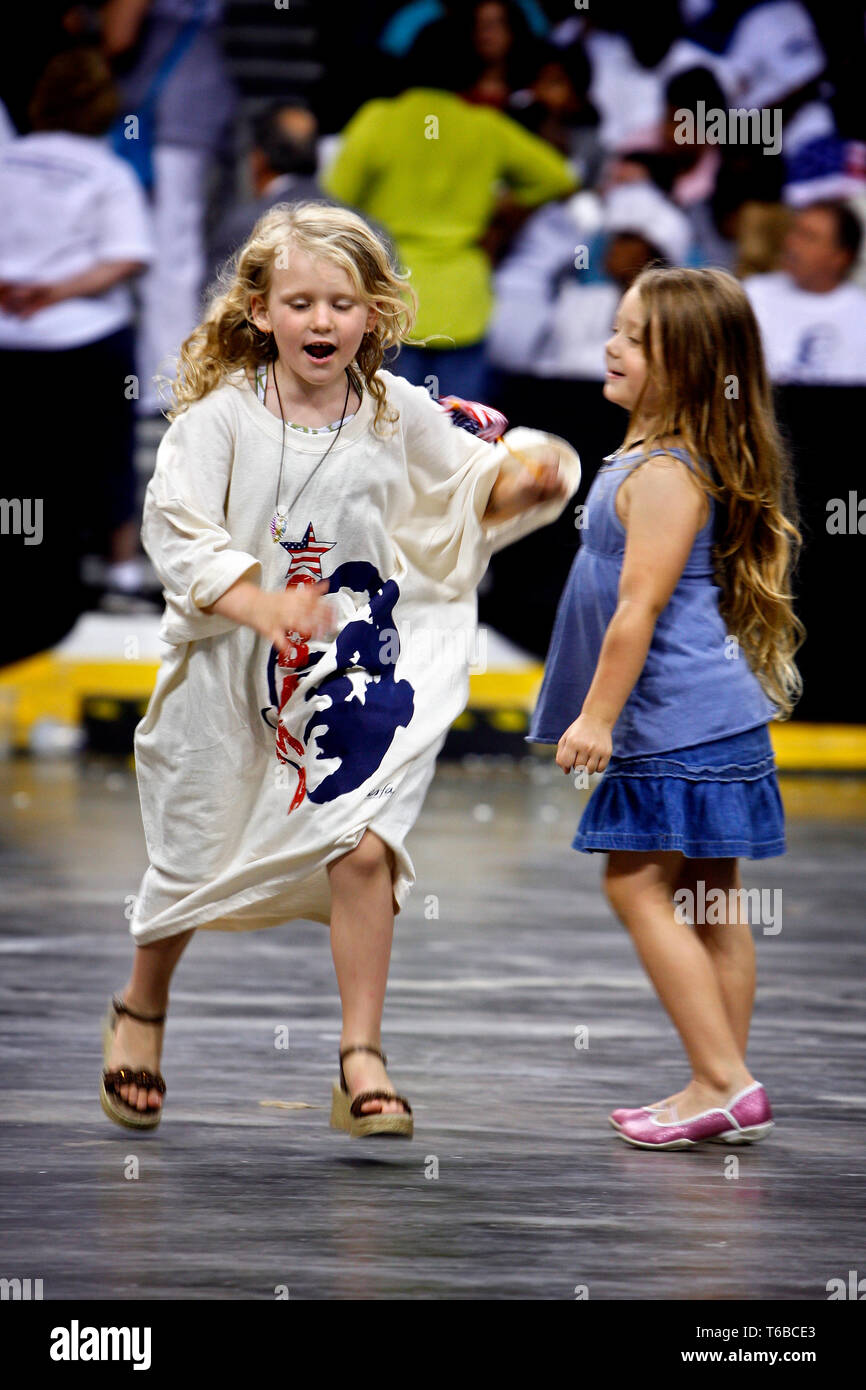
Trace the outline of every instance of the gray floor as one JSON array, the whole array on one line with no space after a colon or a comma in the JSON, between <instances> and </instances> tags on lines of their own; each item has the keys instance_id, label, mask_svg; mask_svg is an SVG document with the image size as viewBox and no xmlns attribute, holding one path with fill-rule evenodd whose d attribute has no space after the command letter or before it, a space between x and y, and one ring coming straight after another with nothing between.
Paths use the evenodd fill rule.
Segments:
<instances>
[{"instance_id":1,"label":"gray floor","mask_svg":"<svg viewBox=\"0 0 866 1390\"><path fill-rule=\"evenodd\" d=\"M99 1021L111 991L125 982L131 949L124 909L145 865L134 776L107 764L16 760L0 765L2 908L2 1276L42 1278L45 1298L273 1298L281 1285L292 1298L572 1298L581 1286L591 1299L826 1299L827 1280L865 1273L863 852L866 786L850 782L785 784L790 850L785 858L744 865L746 884L783 890L783 930L757 936L760 984L749 1064L771 1093L779 1125L768 1141L751 1149L649 1154L624 1146L604 1120L611 1106L653 1100L684 1078L679 1044L599 891L601 860L569 849L583 797L551 765L441 765L410 844L419 881L397 931L384 1033L393 1079L414 1103L417 1135L413 1143L353 1141L327 1127L340 1017L325 928L310 923L245 934L199 933L176 974L163 1065L169 1088L163 1125L143 1138L111 1125L98 1107ZM273 1045L278 1027L288 1028L289 1050ZM574 1046L578 1028L588 1029L588 1047Z\"/></svg>"}]
</instances>

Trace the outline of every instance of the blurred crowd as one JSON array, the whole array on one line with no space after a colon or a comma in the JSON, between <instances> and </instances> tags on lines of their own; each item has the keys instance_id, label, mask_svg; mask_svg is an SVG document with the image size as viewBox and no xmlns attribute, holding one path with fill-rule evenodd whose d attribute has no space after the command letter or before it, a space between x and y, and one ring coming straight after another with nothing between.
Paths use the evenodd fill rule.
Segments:
<instances>
[{"instance_id":1,"label":"blurred crowd","mask_svg":"<svg viewBox=\"0 0 866 1390\"><path fill-rule=\"evenodd\" d=\"M40 465L58 487L72 464L91 482L83 544L104 554L108 597L139 593L142 573L133 460L135 418L159 415L179 345L199 320L209 291L262 212L279 201L322 199L354 208L387 239L419 296L415 338L388 367L435 391L495 402L507 374L600 383L616 300L646 263L722 266L743 279L758 317L772 376L779 383L866 385L866 118L863 101L863 10L794 0L659 0L651 6L557 0L425 0L277 7L268 0L228 6L221 0L48 0L7 17L0 79L0 349L10 400L34 407L50 381L67 452L46 443ZM299 23L317 29L315 75L261 101L239 91L225 47L238 11L246 26L260 21L264 59L269 27Z\"/></svg>"}]
</instances>

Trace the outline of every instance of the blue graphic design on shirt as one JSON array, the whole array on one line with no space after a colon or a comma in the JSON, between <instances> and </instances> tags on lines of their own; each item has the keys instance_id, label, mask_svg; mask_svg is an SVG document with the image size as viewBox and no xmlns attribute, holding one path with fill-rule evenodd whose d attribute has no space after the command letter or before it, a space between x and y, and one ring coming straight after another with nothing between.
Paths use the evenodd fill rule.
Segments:
<instances>
[{"instance_id":1,"label":"blue graphic design on shirt","mask_svg":"<svg viewBox=\"0 0 866 1390\"><path fill-rule=\"evenodd\" d=\"M363 618L348 622L337 637L337 668L306 696L308 700L327 694L332 705L315 713L305 727L304 737L307 742L315 728L319 759L339 758L339 766L314 789L308 788L307 795L314 803L326 802L357 788L377 771L399 728L408 726L414 712L414 689L408 680L395 680L395 661L400 649L392 615L401 591L393 579L383 582L374 565L361 561L342 564L329 578L329 592L337 592L344 587L371 595Z\"/></svg>"},{"instance_id":2,"label":"blue graphic design on shirt","mask_svg":"<svg viewBox=\"0 0 866 1390\"><path fill-rule=\"evenodd\" d=\"M836 347L838 333L834 325L827 323L816 323L804 331L799 339L793 361L793 368L799 372L823 375Z\"/></svg>"},{"instance_id":3,"label":"blue graphic design on shirt","mask_svg":"<svg viewBox=\"0 0 866 1390\"><path fill-rule=\"evenodd\" d=\"M298 779L289 814L307 797L319 805L356 789L376 772L394 739L397 729L408 725L414 713L414 688L408 680L395 680L395 665L401 649L392 614L401 592L395 580L383 581L375 566L365 561L350 561L338 567L330 577L321 575L321 558L336 542L319 542L310 523L301 541L279 541L290 557L286 588L328 579L328 593L339 593L343 588L368 597L360 617L348 621L336 637L336 669L305 693L305 699L319 706L324 695L331 702L313 712L304 729L302 742L290 732L280 716L303 679L326 653L310 651L308 642L297 634L280 655L272 645L267 662L267 681L271 704L261 711L264 721L276 730L276 757L284 767L293 769ZM339 764L313 789L307 783L309 741L315 732L316 762Z\"/></svg>"}]
</instances>

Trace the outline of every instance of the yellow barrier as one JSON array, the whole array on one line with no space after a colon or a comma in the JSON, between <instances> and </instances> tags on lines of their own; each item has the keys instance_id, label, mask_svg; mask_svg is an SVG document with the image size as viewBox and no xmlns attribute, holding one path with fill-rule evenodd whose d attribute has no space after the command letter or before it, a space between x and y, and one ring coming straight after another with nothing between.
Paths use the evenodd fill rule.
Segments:
<instances>
[{"instance_id":1,"label":"yellow barrier","mask_svg":"<svg viewBox=\"0 0 866 1390\"><path fill-rule=\"evenodd\" d=\"M49 651L0 670L0 688L10 724L9 740L14 748L27 749L31 725L46 718L73 725L79 723L83 698L111 700L148 700L158 671L158 662L65 658ZM787 723L770 725L779 771L866 772L866 726ZM501 731L519 733L526 729L526 717L534 706L543 672L541 663L521 668L470 674L469 710L483 711L489 723ZM466 728L472 722L463 715L454 726ZM111 718L110 707L105 708L105 718Z\"/></svg>"}]
</instances>

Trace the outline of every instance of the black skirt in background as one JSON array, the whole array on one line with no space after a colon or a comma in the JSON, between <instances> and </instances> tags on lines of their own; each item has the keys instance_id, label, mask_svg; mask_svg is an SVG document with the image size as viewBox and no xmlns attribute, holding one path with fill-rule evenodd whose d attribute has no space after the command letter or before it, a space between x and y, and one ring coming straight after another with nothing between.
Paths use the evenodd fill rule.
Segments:
<instances>
[{"instance_id":1,"label":"black skirt in background","mask_svg":"<svg viewBox=\"0 0 866 1390\"><path fill-rule=\"evenodd\" d=\"M135 399L130 397L130 381L134 372L132 329L126 328L94 342L63 350L0 350L0 394L3 428L0 525L0 576L3 605L0 621L0 664L8 664L56 645L74 625L86 602L80 566L84 554L108 555L112 531L124 522L137 517L134 458ZM41 534L35 529L41 503ZM30 501L30 526L25 504Z\"/></svg>"}]
</instances>

